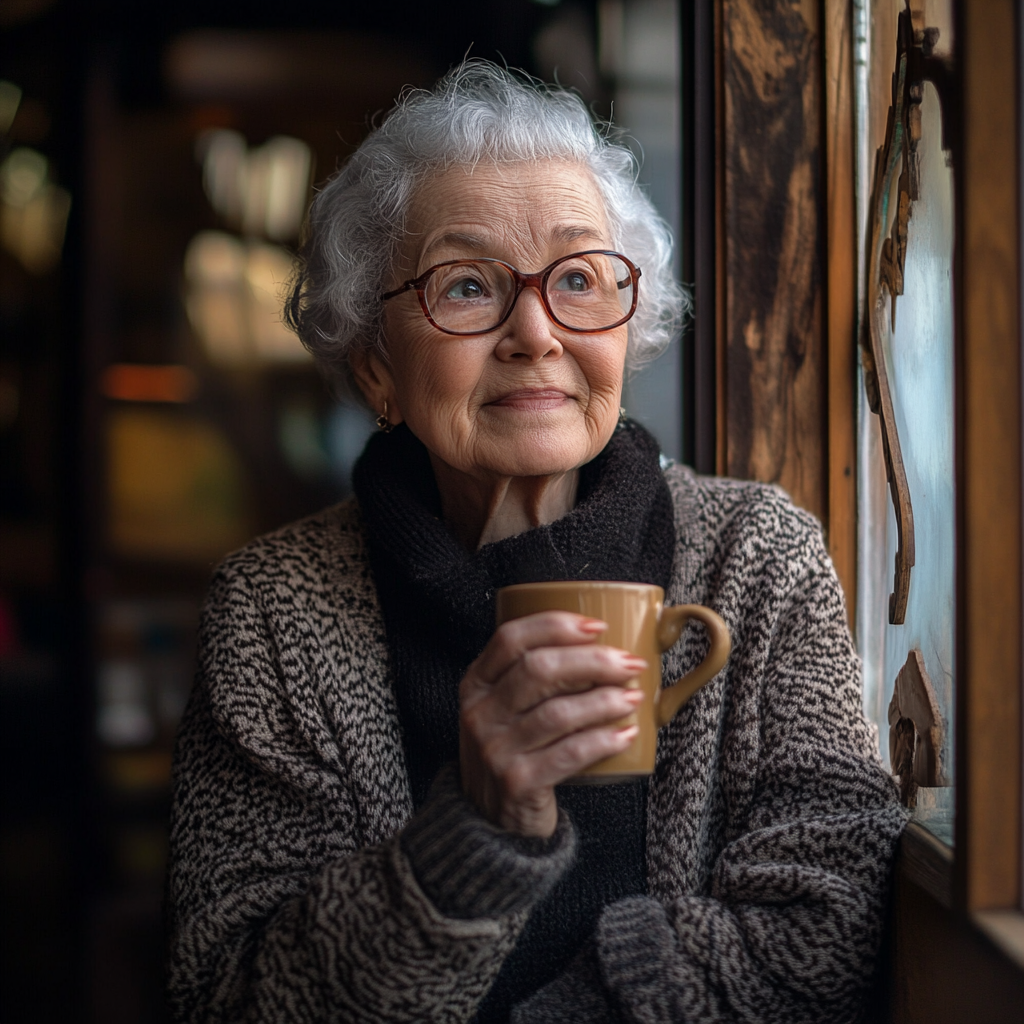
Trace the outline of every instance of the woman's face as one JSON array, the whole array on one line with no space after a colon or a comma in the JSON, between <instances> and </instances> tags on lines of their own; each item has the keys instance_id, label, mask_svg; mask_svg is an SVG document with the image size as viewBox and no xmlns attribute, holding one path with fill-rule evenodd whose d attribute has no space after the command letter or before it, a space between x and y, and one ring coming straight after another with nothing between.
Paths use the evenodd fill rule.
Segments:
<instances>
[{"instance_id":1,"label":"woman's face","mask_svg":"<svg viewBox=\"0 0 1024 1024\"><path fill-rule=\"evenodd\" d=\"M356 369L370 403L380 412L385 399L391 422L404 420L437 460L474 477L550 475L574 469L593 459L606 444L617 422L627 343L627 325L600 334L577 334L559 327L550 318L536 289L526 288L505 324L483 336L456 337L440 332L425 317L413 290L386 302L385 332L388 361L371 356L372 371ZM386 289L394 288L440 262L461 258L494 257L524 272L540 271L558 258L581 250L613 248L603 202L589 170L569 161L536 162L451 168L429 179L417 193L408 217L406 238Z\"/></svg>"}]
</instances>

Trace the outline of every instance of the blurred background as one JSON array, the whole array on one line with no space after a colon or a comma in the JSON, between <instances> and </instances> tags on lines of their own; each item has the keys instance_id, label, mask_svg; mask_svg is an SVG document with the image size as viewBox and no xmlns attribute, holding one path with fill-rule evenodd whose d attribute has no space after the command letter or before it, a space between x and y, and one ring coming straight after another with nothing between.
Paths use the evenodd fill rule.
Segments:
<instances>
[{"instance_id":1,"label":"blurred background","mask_svg":"<svg viewBox=\"0 0 1024 1024\"><path fill-rule=\"evenodd\" d=\"M333 172L405 85L428 86L465 54L495 59L577 88L600 117L615 116L642 160L642 181L679 236L681 186L679 6L672 0L493 0L488 3L250 3L180 0L173 5L51 0L0 0L0 793L1 1021L163 1022L161 905L173 736L191 684L197 616L213 564L249 538L341 498L372 423L365 411L328 393L303 349L280 323L281 295L313 185ZM677 346L629 383L625 406L655 432L669 457L685 455L681 348Z\"/></svg>"}]
</instances>

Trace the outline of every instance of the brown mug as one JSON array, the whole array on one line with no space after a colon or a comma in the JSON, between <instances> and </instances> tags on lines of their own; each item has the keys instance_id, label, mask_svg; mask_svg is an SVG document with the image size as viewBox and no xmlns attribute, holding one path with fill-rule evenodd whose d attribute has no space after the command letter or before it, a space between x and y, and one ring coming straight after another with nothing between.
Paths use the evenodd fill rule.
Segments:
<instances>
[{"instance_id":1,"label":"brown mug","mask_svg":"<svg viewBox=\"0 0 1024 1024\"><path fill-rule=\"evenodd\" d=\"M664 589L655 585L601 581L559 582L518 584L497 591L497 625L531 614L555 610L568 611L604 621L609 627L599 638L602 643L631 652L647 661L648 668L626 686L643 690L645 699L621 725L639 725L639 733L626 750L600 761L568 781L575 783L609 783L650 774L654 771L658 729L668 723L699 688L714 677L725 664L731 649L731 638L725 622L711 609L698 605L664 606ZM711 642L709 653L700 664L681 679L667 687L662 688L661 655L677 642L688 620L692 618L703 622Z\"/></svg>"}]
</instances>

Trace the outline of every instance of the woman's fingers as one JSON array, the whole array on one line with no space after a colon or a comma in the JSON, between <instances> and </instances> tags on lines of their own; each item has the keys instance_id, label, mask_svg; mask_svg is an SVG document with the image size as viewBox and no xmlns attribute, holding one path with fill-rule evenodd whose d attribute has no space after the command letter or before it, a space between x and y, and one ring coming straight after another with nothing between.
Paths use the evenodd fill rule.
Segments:
<instances>
[{"instance_id":1,"label":"woman's fingers","mask_svg":"<svg viewBox=\"0 0 1024 1024\"><path fill-rule=\"evenodd\" d=\"M547 612L514 620L500 627L464 677L461 688L460 757L465 791L487 817L505 828L530 835L550 835L558 818L553 787L600 760L623 751L636 736L637 727L621 725L642 699L640 691L625 686L647 668L647 662L628 652L594 642L607 627L604 622L565 612Z\"/></svg>"},{"instance_id":2,"label":"woman's fingers","mask_svg":"<svg viewBox=\"0 0 1024 1024\"><path fill-rule=\"evenodd\" d=\"M585 693L569 696L556 697L543 702L517 718L508 738L518 751L529 752L546 747L567 736L587 730L616 724L635 711L644 698L640 689L625 689L619 686L599 686Z\"/></svg>"},{"instance_id":3,"label":"woman's fingers","mask_svg":"<svg viewBox=\"0 0 1024 1024\"><path fill-rule=\"evenodd\" d=\"M625 750L635 738L639 730L636 725L617 728L597 728L571 734L542 750L518 754L500 774L506 803L512 805L529 800L531 794L556 786L599 761Z\"/></svg>"},{"instance_id":4,"label":"woman's fingers","mask_svg":"<svg viewBox=\"0 0 1024 1024\"><path fill-rule=\"evenodd\" d=\"M595 619L567 612L555 611L540 613L509 621L498 628L481 654L467 672L467 681L491 685L528 651L536 648L554 646L574 646L590 644L607 628L607 624Z\"/></svg>"},{"instance_id":5,"label":"woman's fingers","mask_svg":"<svg viewBox=\"0 0 1024 1024\"><path fill-rule=\"evenodd\" d=\"M525 714L502 720L469 714L466 726L477 742L482 762L502 783L503 790L515 800L521 797L521 786L508 778L543 780L540 785L555 785L598 759L619 750L614 737L622 732L625 721L643 699L642 691L614 686L601 686L584 693L552 698L535 707ZM536 771L528 767L534 763L542 767Z\"/></svg>"},{"instance_id":6,"label":"woman's fingers","mask_svg":"<svg viewBox=\"0 0 1024 1024\"><path fill-rule=\"evenodd\" d=\"M594 686L621 686L642 673L647 666L646 661L626 651L602 645L591 644L587 646L567 647L545 647L527 651L497 680L493 695L511 714L521 714L554 697L590 690Z\"/></svg>"}]
</instances>

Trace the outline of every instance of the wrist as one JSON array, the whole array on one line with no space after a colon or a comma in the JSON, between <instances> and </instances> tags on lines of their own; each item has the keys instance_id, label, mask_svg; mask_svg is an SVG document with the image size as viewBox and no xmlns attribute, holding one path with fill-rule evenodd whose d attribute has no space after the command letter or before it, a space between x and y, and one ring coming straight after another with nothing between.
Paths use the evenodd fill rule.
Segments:
<instances>
[{"instance_id":1,"label":"wrist","mask_svg":"<svg viewBox=\"0 0 1024 1024\"><path fill-rule=\"evenodd\" d=\"M556 831L559 821L559 813L556 799L552 790L550 797L543 806L529 805L518 805L512 808L504 808L499 815L498 825L503 831L525 837L545 840L551 838Z\"/></svg>"},{"instance_id":2,"label":"wrist","mask_svg":"<svg viewBox=\"0 0 1024 1024\"><path fill-rule=\"evenodd\" d=\"M497 828L509 833L531 838L548 839L555 833L559 822L559 811L553 786L548 788L525 799L513 800L502 794L496 780L480 766L467 766L464 759L460 766L462 792L468 802L474 806L481 816Z\"/></svg>"},{"instance_id":3,"label":"wrist","mask_svg":"<svg viewBox=\"0 0 1024 1024\"><path fill-rule=\"evenodd\" d=\"M454 764L442 770L432 788L430 798L401 834L400 842L421 888L443 915L458 918L495 917L527 910L542 899L567 869L575 853L575 834L567 817L561 814L550 837L529 836L505 830L485 819L463 792Z\"/></svg>"}]
</instances>

